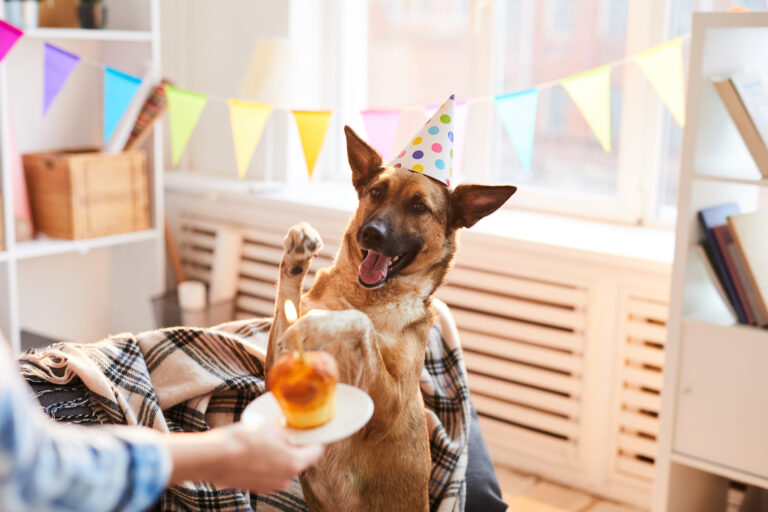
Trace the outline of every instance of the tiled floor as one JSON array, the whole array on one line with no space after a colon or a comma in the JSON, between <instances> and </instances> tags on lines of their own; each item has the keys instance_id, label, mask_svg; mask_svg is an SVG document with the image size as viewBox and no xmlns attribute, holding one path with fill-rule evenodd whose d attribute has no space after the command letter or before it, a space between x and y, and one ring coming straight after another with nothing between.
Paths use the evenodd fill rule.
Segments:
<instances>
[{"instance_id":1,"label":"tiled floor","mask_svg":"<svg viewBox=\"0 0 768 512\"><path fill-rule=\"evenodd\" d=\"M636 509L600 499L586 493L551 483L534 476L520 474L503 467L497 467L496 471L505 501L509 504L509 512L643 512Z\"/></svg>"}]
</instances>

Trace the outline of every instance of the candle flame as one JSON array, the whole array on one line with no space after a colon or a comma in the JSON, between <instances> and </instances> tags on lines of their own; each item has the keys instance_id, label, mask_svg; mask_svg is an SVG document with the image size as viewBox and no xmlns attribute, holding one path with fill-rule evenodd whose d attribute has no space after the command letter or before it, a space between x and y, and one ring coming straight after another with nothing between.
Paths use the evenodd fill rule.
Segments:
<instances>
[{"instance_id":1,"label":"candle flame","mask_svg":"<svg viewBox=\"0 0 768 512\"><path fill-rule=\"evenodd\" d=\"M296 321L298 317L296 309L294 303L289 299L284 302L284 312L285 316L289 323L292 323Z\"/></svg>"}]
</instances>

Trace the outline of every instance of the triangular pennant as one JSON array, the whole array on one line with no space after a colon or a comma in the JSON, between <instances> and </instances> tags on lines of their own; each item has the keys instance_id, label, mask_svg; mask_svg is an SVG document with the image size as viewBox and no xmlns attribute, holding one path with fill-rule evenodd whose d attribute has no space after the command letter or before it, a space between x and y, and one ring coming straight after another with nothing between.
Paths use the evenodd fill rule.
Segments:
<instances>
[{"instance_id":1,"label":"triangular pennant","mask_svg":"<svg viewBox=\"0 0 768 512\"><path fill-rule=\"evenodd\" d=\"M659 95L679 125L683 126L685 121L684 108L683 58L682 38L677 38L635 55L634 59Z\"/></svg>"},{"instance_id":2,"label":"triangular pennant","mask_svg":"<svg viewBox=\"0 0 768 512\"><path fill-rule=\"evenodd\" d=\"M610 93L610 67L606 65L562 79L561 83L574 101L605 151L610 153L611 147Z\"/></svg>"},{"instance_id":3,"label":"triangular pennant","mask_svg":"<svg viewBox=\"0 0 768 512\"><path fill-rule=\"evenodd\" d=\"M495 103L503 124L515 148L524 169L530 171L534 140L539 92L538 88L534 88L496 97Z\"/></svg>"},{"instance_id":4,"label":"triangular pennant","mask_svg":"<svg viewBox=\"0 0 768 512\"><path fill-rule=\"evenodd\" d=\"M4 21L0 20L0 61L2 61L9 51L23 34L23 31Z\"/></svg>"},{"instance_id":5,"label":"triangular pennant","mask_svg":"<svg viewBox=\"0 0 768 512\"><path fill-rule=\"evenodd\" d=\"M247 101L232 98L228 100L230 112L230 118L238 171L238 177L242 179L246 173L254 152L257 146L267 121L273 109L270 105Z\"/></svg>"},{"instance_id":6,"label":"triangular pennant","mask_svg":"<svg viewBox=\"0 0 768 512\"><path fill-rule=\"evenodd\" d=\"M455 138L453 142L452 167L452 177L451 181L454 185L458 185L462 180L463 155L464 145L466 138L466 128L468 109L467 101L463 100L454 102L454 114L453 131ZM439 105L432 105L425 108L425 114L430 119L438 109Z\"/></svg>"},{"instance_id":7,"label":"triangular pennant","mask_svg":"<svg viewBox=\"0 0 768 512\"><path fill-rule=\"evenodd\" d=\"M303 148L305 158L309 176L311 180L315 164L323 143L329 121L331 115L331 111L292 111L296 121Z\"/></svg>"},{"instance_id":8,"label":"triangular pennant","mask_svg":"<svg viewBox=\"0 0 768 512\"><path fill-rule=\"evenodd\" d=\"M168 105L172 152L172 164L176 165L187 144L192 133L207 102L207 95L166 85L165 89Z\"/></svg>"},{"instance_id":9,"label":"triangular pennant","mask_svg":"<svg viewBox=\"0 0 768 512\"><path fill-rule=\"evenodd\" d=\"M134 97L141 83L141 79L136 77L105 66L104 73L104 110L103 133L103 140L106 145L118 124Z\"/></svg>"},{"instance_id":10,"label":"triangular pennant","mask_svg":"<svg viewBox=\"0 0 768 512\"><path fill-rule=\"evenodd\" d=\"M381 155L385 162L392 156L392 150L394 141L401 115L401 111L397 110L369 110L361 112L368 137L367 138L368 143Z\"/></svg>"},{"instance_id":11,"label":"triangular pennant","mask_svg":"<svg viewBox=\"0 0 768 512\"><path fill-rule=\"evenodd\" d=\"M80 60L80 57L52 45L46 42L44 45L44 85L43 114L45 115L51 104L61 89Z\"/></svg>"}]
</instances>

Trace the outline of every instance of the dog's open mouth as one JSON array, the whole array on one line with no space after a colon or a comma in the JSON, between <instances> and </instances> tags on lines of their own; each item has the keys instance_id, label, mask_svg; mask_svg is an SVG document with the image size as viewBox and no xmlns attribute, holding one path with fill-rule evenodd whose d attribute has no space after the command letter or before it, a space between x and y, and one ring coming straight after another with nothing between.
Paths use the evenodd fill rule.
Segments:
<instances>
[{"instance_id":1,"label":"dog's open mouth","mask_svg":"<svg viewBox=\"0 0 768 512\"><path fill-rule=\"evenodd\" d=\"M362 250L363 259L359 267L358 279L361 285L369 288L373 288L381 285L411 263L415 258L419 251L419 246L414 248L402 254L392 257L382 255L372 250Z\"/></svg>"}]
</instances>

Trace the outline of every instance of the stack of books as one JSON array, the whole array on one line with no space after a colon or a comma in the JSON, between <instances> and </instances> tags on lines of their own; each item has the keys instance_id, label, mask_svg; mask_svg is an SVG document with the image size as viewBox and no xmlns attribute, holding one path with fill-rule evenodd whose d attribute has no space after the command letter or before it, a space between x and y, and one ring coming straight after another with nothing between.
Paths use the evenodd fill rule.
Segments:
<instances>
[{"instance_id":1,"label":"stack of books","mask_svg":"<svg viewBox=\"0 0 768 512\"><path fill-rule=\"evenodd\" d=\"M725 303L739 323L761 326L768 326L768 209L742 214L737 203L727 203L698 211L699 222L704 232L704 242L698 245L698 250L712 280Z\"/></svg>"}]
</instances>

